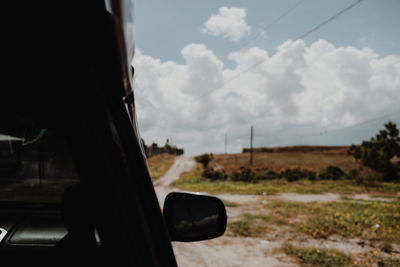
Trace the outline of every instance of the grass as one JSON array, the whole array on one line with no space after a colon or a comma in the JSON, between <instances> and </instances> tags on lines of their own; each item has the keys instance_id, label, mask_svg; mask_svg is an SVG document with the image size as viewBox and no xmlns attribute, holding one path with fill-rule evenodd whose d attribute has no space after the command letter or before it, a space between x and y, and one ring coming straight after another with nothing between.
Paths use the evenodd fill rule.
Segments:
<instances>
[{"instance_id":1,"label":"grass","mask_svg":"<svg viewBox=\"0 0 400 267\"><path fill-rule=\"evenodd\" d=\"M296 247L288 244L284 244L282 248L285 253L289 256L295 257L301 266L306 266L339 267L352 266L356 262L352 262L352 258L348 255L341 251L333 249L315 248L304 248Z\"/></svg>"},{"instance_id":2,"label":"grass","mask_svg":"<svg viewBox=\"0 0 400 267\"><path fill-rule=\"evenodd\" d=\"M362 172L367 171L360 164L356 162L354 158L346 153L346 149L339 153L331 154L333 153L319 152L302 152L254 153L252 170L257 173L262 173L268 170L279 172L283 169L300 167L307 170L317 172L321 169L329 165L334 165L339 167L345 171L352 169L358 169ZM242 153L238 154L214 154L214 160L210 162L210 167L221 167L228 172L236 171L242 166L248 166L249 162L249 153Z\"/></svg>"},{"instance_id":3,"label":"grass","mask_svg":"<svg viewBox=\"0 0 400 267\"><path fill-rule=\"evenodd\" d=\"M308 234L315 238L325 238L330 235L335 234L347 237L357 237L373 241L386 242L387 246L392 242L396 243L400 243L400 202L358 201L349 201L322 203L301 203L285 201L269 201L265 206L274 216L282 222L285 222L300 231ZM293 223L294 218L301 216L301 222Z\"/></svg>"},{"instance_id":4,"label":"grass","mask_svg":"<svg viewBox=\"0 0 400 267\"><path fill-rule=\"evenodd\" d=\"M375 201L345 201L343 202L332 202L324 204L309 206L311 214L305 223L299 225L299 230L308 233L314 237L319 238L325 238L330 235L337 234L346 237L357 237L374 241L383 241L400 243L400 202L394 202L386 203Z\"/></svg>"},{"instance_id":5,"label":"grass","mask_svg":"<svg viewBox=\"0 0 400 267\"><path fill-rule=\"evenodd\" d=\"M149 167L150 173L153 180L156 180L163 176L169 169L172 165L177 157L176 155L166 154L162 154L151 157L147 160Z\"/></svg>"},{"instance_id":6,"label":"grass","mask_svg":"<svg viewBox=\"0 0 400 267\"><path fill-rule=\"evenodd\" d=\"M233 235L236 236L256 237L261 235L268 230L266 224L270 222L271 218L271 216L259 215L244 213L246 214L242 214L241 218L238 220L229 223L229 228Z\"/></svg>"},{"instance_id":7,"label":"grass","mask_svg":"<svg viewBox=\"0 0 400 267\"><path fill-rule=\"evenodd\" d=\"M378 257L378 266L381 267L396 267L400 266L400 260L398 259L391 258L387 257Z\"/></svg>"},{"instance_id":8,"label":"grass","mask_svg":"<svg viewBox=\"0 0 400 267\"><path fill-rule=\"evenodd\" d=\"M372 198L380 198L393 199L398 198L394 195L389 195L378 194L374 195L371 195Z\"/></svg>"},{"instance_id":9,"label":"grass","mask_svg":"<svg viewBox=\"0 0 400 267\"><path fill-rule=\"evenodd\" d=\"M357 185L354 181L348 180L339 180L335 181L329 180L320 180L312 182L306 179L293 182L289 182L283 179L268 180L257 183L226 181L212 181L201 176L201 166L197 164L191 171L183 173L178 181L174 182L174 186L182 190L201 192L207 192L212 194L221 193L244 194L253 194L260 195L264 194L271 195L283 192L292 192L304 194L319 194L329 192L344 194L359 193L394 193L400 191L400 183L378 183L372 187L368 187L364 185Z\"/></svg>"},{"instance_id":10,"label":"grass","mask_svg":"<svg viewBox=\"0 0 400 267\"><path fill-rule=\"evenodd\" d=\"M224 205L227 207L237 207L241 205L239 203L225 200L223 200Z\"/></svg>"},{"instance_id":11,"label":"grass","mask_svg":"<svg viewBox=\"0 0 400 267\"><path fill-rule=\"evenodd\" d=\"M400 202L358 201L349 201L322 203L302 203L287 201L276 201L269 201L264 205L264 209L269 211L268 215L252 214L247 213L243 214L239 220L234 221L229 224L229 228L234 235L243 236L260 236L268 230L266 225L288 225L295 231L304 233L314 238L326 238L331 235L338 235L351 238L355 237L375 242L382 243L382 251L391 250L391 243L395 243L400 244Z\"/></svg>"}]
</instances>

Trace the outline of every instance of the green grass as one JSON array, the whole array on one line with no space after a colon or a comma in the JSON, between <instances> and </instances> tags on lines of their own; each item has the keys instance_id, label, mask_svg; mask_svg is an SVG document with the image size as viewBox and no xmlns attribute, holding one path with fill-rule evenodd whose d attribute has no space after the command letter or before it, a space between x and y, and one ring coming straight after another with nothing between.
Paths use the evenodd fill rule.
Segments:
<instances>
[{"instance_id":1,"label":"green grass","mask_svg":"<svg viewBox=\"0 0 400 267\"><path fill-rule=\"evenodd\" d=\"M271 220L271 222L279 220L293 226L297 230L308 234L315 238L325 238L330 235L337 234L346 237L357 237L374 241L400 243L400 202L396 201L392 202L368 201L356 201L353 200L349 201L322 203L303 203L284 201L269 201L264 207L269 210L275 216L275 220ZM293 219L300 216L301 222L294 223Z\"/></svg>"},{"instance_id":2,"label":"green grass","mask_svg":"<svg viewBox=\"0 0 400 267\"><path fill-rule=\"evenodd\" d=\"M259 236L268 230L267 226L266 226L270 221L272 217L271 216L259 215L244 213L246 214L242 214L241 218L238 220L232 222L228 225L230 230L234 236L244 236L248 237L250 236L252 237Z\"/></svg>"},{"instance_id":3,"label":"green grass","mask_svg":"<svg viewBox=\"0 0 400 267\"><path fill-rule=\"evenodd\" d=\"M376 195L371 195L372 198L382 198L391 199L395 199L398 198L394 195L388 195L378 194L374 194Z\"/></svg>"},{"instance_id":4,"label":"green grass","mask_svg":"<svg viewBox=\"0 0 400 267\"><path fill-rule=\"evenodd\" d=\"M338 250L331 249L317 248L310 248L296 247L288 244L284 244L282 248L285 253L289 256L295 257L301 266L308 266L335 267L339 267L352 266L353 262L351 257L343 252Z\"/></svg>"},{"instance_id":5,"label":"green grass","mask_svg":"<svg viewBox=\"0 0 400 267\"><path fill-rule=\"evenodd\" d=\"M359 193L392 193L400 191L400 183L379 183L372 187L367 187L363 185L357 185L354 181L346 180L340 180L336 181L324 180L312 182L306 179L293 182L287 182L286 180L280 179L264 181L258 183L223 181L212 181L201 176L201 167L198 165L190 171L183 173L178 181L174 182L174 186L182 190L201 192L207 192L213 194L220 193L243 194L252 194L259 195L263 194L272 195L282 192L292 192L304 194L319 194L329 192L344 194Z\"/></svg>"},{"instance_id":6,"label":"green grass","mask_svg":"<svg viewBox=\"0 0 400 267\"><path fill-rule=\"evenodd\" d=\"M342 202L333 202L324 204L312 210L313 216L309 217L307 221L299 226L300 230L307 232L313 236L324 238L332 234L338 234L347 237L358 237L370 240L387 241L400 243L400 202L385 203L372 201L346 201Z\"/></svg>"}]
</instances>

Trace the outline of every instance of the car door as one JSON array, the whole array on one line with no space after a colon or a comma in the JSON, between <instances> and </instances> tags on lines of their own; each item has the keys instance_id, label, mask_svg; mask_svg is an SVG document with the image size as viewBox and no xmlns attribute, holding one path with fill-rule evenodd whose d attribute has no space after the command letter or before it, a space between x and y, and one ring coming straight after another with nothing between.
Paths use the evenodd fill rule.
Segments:
<instances>
[{"instance_id":1,"label":"car door","mask_svg":"<svg viewBox=\"0 0 400 267\"><path fill-rule=\"evenodd\" d=\"M176 263L168 234L140 145L134 121L132 86L130 82L132 73L126 56L125 40L120 19L116 19L122 13L115 12L111 15L104 2L87 0L78 2L62 1L47 1L12 4L4 8L13 16L13 20L8 26L7 39L9 59L7 57L9 85L2 93L1 104L1 115L13 124L19 120L34 121L36 125L58 130L65 136L81 181L89 190L88 197L92 199L96 228L106 256L115 266L175 266ZM14 20L26 26L19 27ZM34 64L27 68L25 62ZM125 10L120 2L121 12Z\"/></svg>"}]
</instances>

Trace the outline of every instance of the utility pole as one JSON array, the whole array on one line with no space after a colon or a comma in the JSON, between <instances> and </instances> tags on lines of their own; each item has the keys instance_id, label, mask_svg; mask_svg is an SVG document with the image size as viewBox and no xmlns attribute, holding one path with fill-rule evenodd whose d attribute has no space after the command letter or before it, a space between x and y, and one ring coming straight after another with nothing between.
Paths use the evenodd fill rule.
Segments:
<instances>
[{"instance_id":1,"label":"utility pole","mask_svg":"<svg viewBox=\"0 0 400 267\"><path fill-rule=\"evenodd\" d=\"M250 141L250 165L253 165L253 126L251 126L251 130Z\"/></svg>"},{"instance_id":2,"label":"utility pole","mask_svg":"<svg viewBox=\"0 0 400 267\"><path fill-rule=\"evenodd\" d=\"M227 133L225 133L225 154L227 154Z\"/></svg>"}]
</instances>

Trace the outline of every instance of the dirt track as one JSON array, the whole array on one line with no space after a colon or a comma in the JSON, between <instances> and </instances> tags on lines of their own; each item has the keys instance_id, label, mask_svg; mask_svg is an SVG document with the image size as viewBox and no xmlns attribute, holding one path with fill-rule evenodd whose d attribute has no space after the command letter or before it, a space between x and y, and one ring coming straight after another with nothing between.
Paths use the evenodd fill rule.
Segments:
<instances>
[{"instance_id":1,"label":"dirt track","mask_svg":"<svg viewBox=\"0 0 400 267\"><path fill-rule=\"evenodd\" d=\"M258 238L254 238L232 237L225 236L212 240L189 243L173 242L174 251L178 262L178 266L210 266L216 267L221 266L250 266L254 267L261 266L298 266L284 255L275 254L269 256L269 251L274 248L280 246L281 241L274 245L269 241ZM191 169L195 163L192 158L184 156L177 159L169 171L156 182L156 190L161 206L168 192L180 191L169 186L172 182L179 178L180 174ZM252 196L247 197L239 196L235 199L232 194L230 198L236 201L242 202L253 201L257 199ZM233 209L227 209L228 216L228 220L236 215Z\"/></svg>"},{"instance_id":2,"label":"dirt track","mask_svg":"<svg viewBox=\"0 0 400 267\"><path fill-rule=\"evenodd\" d=\"M179 266L187 267L196 266L214 266L218 267L237 266L247 266L251 267L266 266L298 266L298 264L291 258L277 250L285 243L289 243L303 247L311 247L334 248L353 254L371 254L374 250L371 244L360 242L360 239L346 239L340 236L332 236L325 240L312 239L303 234L297 233L294 235L288 227L275 227L271 225L272 230L261 237L239 237L229 236L229 232L223 236L213 240L189 243L173 242L173 246L177 261ZM273 199L303 202L318 202L341 201L341 196L338 194L326 193L328 194L309 194L283 193L275 196L240 195L224 194L218 195L221 199L238 203L242 205L235 207L227 207L228 222L236 219L243 213L259 210L260 204ZM180 191L170 186L172 182L179 178L180 174L191 169L195 163L192 158L184 156L178 158L168 172L156 182L156 192L162 205L165 197L170 191ZM372 196L365 194L347 196L356 199L370 200ZM375 198L374 200L387 201L392 201L388 199L379 199ZM397 245L396 250L400 249Z\"/></svg>"}]
</instances>

